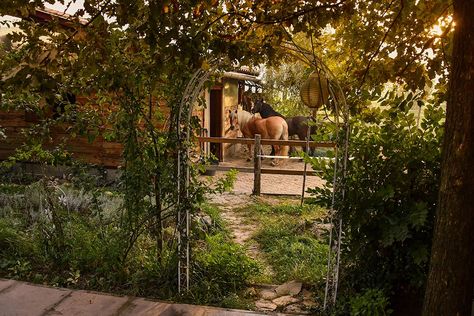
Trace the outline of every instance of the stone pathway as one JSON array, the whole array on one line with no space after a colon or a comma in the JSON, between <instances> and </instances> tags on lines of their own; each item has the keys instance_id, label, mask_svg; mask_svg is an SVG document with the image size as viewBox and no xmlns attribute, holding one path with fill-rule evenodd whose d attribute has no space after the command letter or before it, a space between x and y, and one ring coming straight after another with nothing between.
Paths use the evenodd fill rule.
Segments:
<instances>
[{"instance_id":1,"label":"stone pathway","mask_svg":"<svg viewBox=\"0 0 474 316\"><path fill-rule=\"evenodd\" d=\"M313 293L304 289L301 282L290 281L281 285L261 285L257 286L255 298L256 299L255 306L258 311L267 312L281 312L289 314L306 315L312 314L312 311L317 305L314 300Z\"/></svg>"},{"instance_id":2,"label":"stone pathway","mask_svg":"<svg viewBox=\"0 0 474 316\"><path fill-rule=\"evenodd\" d=\"M100 293L42 286L11 280L0 279L0 316L31 316L64 315L70 316L81 315L90 315L105 316L148 315L173 316L177 315L202 316L257 316L263 314L256 312L183 304L178 304L157 301L141 298L122 296L116 296Z\"/></svg>"}]
</instances>

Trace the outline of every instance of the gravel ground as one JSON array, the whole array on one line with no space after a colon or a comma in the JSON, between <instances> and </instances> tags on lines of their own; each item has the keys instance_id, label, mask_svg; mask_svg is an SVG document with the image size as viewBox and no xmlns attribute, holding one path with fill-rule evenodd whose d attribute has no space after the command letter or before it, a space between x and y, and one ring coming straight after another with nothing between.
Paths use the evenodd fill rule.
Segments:
<instances>
[{"instance_id":1,"label":"gravel ground","mask_svg":"<svg viewBox=\"0 0 474 316\"><path fill-rule=\"evenodd\" d=\"M263 174L261 176L261 193L266 194L297 195L301 195L303 183L303 176L295 175L285 175ZM253 173L249 173L239 172L234 188L233 192L242 194L251 194L253 189ZM262 162L262 168L285 169L304 170L304 163L299 160L288 160L276 167L271 166L271 159L264 159ZM234 158L219 164L222 166L249 167L253 167L253 162L248 162L242 158ZM306 181L305 189L323 185L323 180L317 176L307 176ZM226 173L218 171L214 177L221 177ZM308 170L312 170L310 166L308 164Z\"/></svg>"}]
</instances>

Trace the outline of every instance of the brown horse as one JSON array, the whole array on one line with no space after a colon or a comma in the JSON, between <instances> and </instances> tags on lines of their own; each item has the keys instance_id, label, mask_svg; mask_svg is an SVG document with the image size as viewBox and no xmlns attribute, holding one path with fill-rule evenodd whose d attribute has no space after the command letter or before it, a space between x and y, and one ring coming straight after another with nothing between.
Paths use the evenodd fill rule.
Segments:
<instances>
[{"instance_id":1,"label":"brown horse","mask_svg":"<svg viewBox=\"0 0 474 316\"><path fill-rule=\"evenodd\" d=\"M286 118L285 119L288 125L289 136L297 135L300 140L306 140L308 131L308 117L302 116L296 116L292 117ZM266 103L261 99L258 99L255 103L251 101L252 107L251 112L260 114L262 118L266 118L276 116L284 117L281 114L273 109L270 104ZM316 127L310 124L310 134L312 135L316 133ZM310 149L310 155L312 155L315 149ZM302 145L302 150L306 152L306 147Z\"/></svg>"},{"instance_id":2,"label":"brown horse","mask_svg":"<svg viewBox=\"0 0 474 316\"><path fill-rule=\"evenodd\" d=\"M265 119L257 118L249 112L240 109L233 111L229 111L228 116L230 123L230 129L232 130L238 128L246 138L254 138L256 134L260 134L262 139L288 140L288 126L285 120L280 117L270 117ZM288 156L288 146L275 145L275 151L277 156ZM276 159L272 161L272 165L276 166L279 162ZM248 145L250 155L251 153L251 145Z\"/></svg>"}]
</instances>

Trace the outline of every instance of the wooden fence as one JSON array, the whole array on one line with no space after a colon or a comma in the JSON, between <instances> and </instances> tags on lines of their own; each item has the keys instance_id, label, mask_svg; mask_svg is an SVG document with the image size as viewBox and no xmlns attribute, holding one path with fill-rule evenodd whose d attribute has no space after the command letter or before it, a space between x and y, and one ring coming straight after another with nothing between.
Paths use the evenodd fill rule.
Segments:
<instances>
[{"instance_id":1,"label":"wooden fence","mask_svg":"<svg viewBox=\"0 0 474 316\"><path fill-rule=\"evenodd\" d=\"M253 168L249 167L215 166L208 166L206 170L227 171L234 169L240 172L253 173L254 175L254 182L253 195L260 195L261 191L261 174L297 175L304 175L304 171L302 170L281 169L271 168L261 168L261 158L270 156L261 155L260 149L262 145L298 146L306 147L307 143L306 141L298 140L279 140L261 139L261 136L257 134L254 139L248 138L233 138L211 137L198 137L199 143L226 143L237 144L254 145L253 159L254 163ZM309 141L309 148L333 148L336 146L334 142L323 142ZM278 156L279 159L299 159L299 157L282 156ZM316 171L309 171L305 174L311 176L316 175Z\"/></svg>"}]
</instances>

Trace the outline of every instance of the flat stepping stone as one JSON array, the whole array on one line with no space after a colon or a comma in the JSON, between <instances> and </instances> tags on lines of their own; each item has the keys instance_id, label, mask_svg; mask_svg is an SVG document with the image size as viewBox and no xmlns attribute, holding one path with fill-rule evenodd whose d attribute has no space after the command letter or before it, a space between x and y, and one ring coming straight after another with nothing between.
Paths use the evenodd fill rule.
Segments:
<instances>
[{"instance_id":1,"label":"flat stepping stone","mask_svg":"<svg viewBox=\"0 0 474 316\"><path fill-rule=\"evenodd\" d=\"M301 291L302 287L302 283L300 282L294 281L290 281L288 282L283 284L279 286L275 289L275 291L278 295L279 296L289 295L293 296L298 295Z\"/></svg>"},{"instance_id":2,"label":"flat stepping stone","mask_svg":"<svg viewBox=\"0 0 474 316\"><path fill-rule=\"evenodd\" d=\"M214 307L183 304L177 304L169 302L163 302L132 297L118 296L103 293L55 288L16 281L0 279L0 316L46 316L63 315L72 316L89 315L112 316L153 316L157 315L164 316L186 315L201 316L261 316L261 313L251 311L227 309ZM262 306L266 306L266 311L272 311L277 308L276 304L267 301Z\"/></svg>"},{"instance_id":3,"label":"flat stepping stone","mask_svg":"<svg viewBox=\"0 0 474 316\"><path fill-rule=\"evenodd\" d=\"M299 299L292 296L286 295L288 296L282 296L277 298L271 301L274 303L278 306L280 307L282 306L286 306L293 303L299 302Z\"/></svg>"},{"instance_id":4,"label":"flat stepping stone","mask_svg":"<svg viewBox=\"0 0 474 316\"><path fill-rule=\"evenodd\" d=\"M0 279L0 292L1 292L14 285L14 284L18 284L13 280L4 280Z\"/></svg>"},{"instance_id":5,"label":"flat stepping stone","mask_svg":"<svg viewBox=\"0 0 474 316\"><path fill-rule=\"evenodd\" d=\"M83 291L74 291L69 298L60 303L52 309L51 313L58 315L115 315L118 310L128 301L127 297L122 297L107 295L98 295L94 293Z\"/></svg>"},{"instance_id":6,"label":"flat stepping stone","mask_svg":"<svg viewBox=\"0 0 474 316\"><path fill-rule=\"evenodd\" d=\"M285 313L297 314L300 315L307 315L311 314L311 312L306 310L299 304L294 304L292 305L288 305L284 310Z\"/></svg>"},{"instance_id":7,"label":"flat stepping stone","mask_svg":"<svg viewBox=\"0 0 474 316\"><path fill-rule=\"evenodd\" d=\"M261 311L272 311L276 310L278 306L274 303L270 301L264 300L259 300L255 302L255 304L256 308Z\"/></svg>"},{"instance_id":8,"label":"flat stepping stone","mask_svg":"<svg viewBox=\"0 0 474 316\"><path fill-rule=\"evenodd\" d=\"M72 292L69 290L52 288L40 286L35 286L14 281L16 284L6 288L0 293L0 305L1 315L7 315L40 316L45 314L49 310L68 296Z\"/></svg>"},{"instance_id":9,"label":"flat stepping stone","mask_svg":"<svg viewBox=\"0 0 474 316\"><path fill-rule=\"evenodd\" d=\"M305 306L307 309L311 309L317 307L318 305L315 301L311 300L308 300L306 299L302 301L301 304Z\"/></svg>"},{"instance_id":10,"label":"flat stepping stone","mask_svg":"<svg viewBox=\"0 0 474 316\"><path fill-rule=\"evenodd\" d=\"M278 297L278 295L274 290L268 289L262 289L259 294L261 298L265 299L266 300L272 300Z\"/></svg>"}]
</instances>

